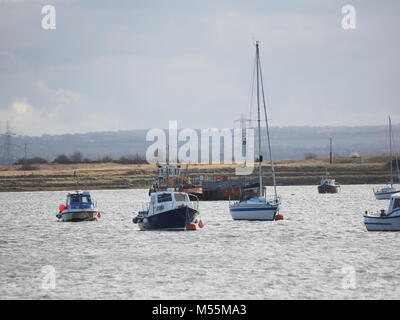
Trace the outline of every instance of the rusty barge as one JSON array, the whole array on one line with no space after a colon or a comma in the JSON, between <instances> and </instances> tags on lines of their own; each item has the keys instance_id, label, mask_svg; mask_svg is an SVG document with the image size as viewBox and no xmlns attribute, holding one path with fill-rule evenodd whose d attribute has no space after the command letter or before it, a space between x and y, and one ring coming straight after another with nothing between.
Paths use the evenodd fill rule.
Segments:
<instances>
[{"instance_id":1,"label":"rusty barge","mask_svg":"<svg viewBox=\"0 0 400 320\"><path fill-rule=\"evenodd\" d=\"M227 200L239 200L244 193L244 188L257 182L256 177L248 176L237 176L233 174L213 174L194 176L188 174L188 167L183 174L181 165L162 164L157 166L157 175L154 183L150 189L149 194L157 191L171 189L178 191L185 192L194 197L204 201Z\"/></svg>"}]
</instances>

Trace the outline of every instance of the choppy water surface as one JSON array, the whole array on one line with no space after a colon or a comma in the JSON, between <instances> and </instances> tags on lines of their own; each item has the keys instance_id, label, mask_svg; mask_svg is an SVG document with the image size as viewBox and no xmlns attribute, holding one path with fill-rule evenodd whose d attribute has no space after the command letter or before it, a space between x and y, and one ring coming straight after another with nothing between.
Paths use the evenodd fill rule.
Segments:
<instances>
[{"instance_id":1,"label":"choppy water surface","mask_svg":"<svg viewBox=\"0 0 400 320\"><path fill-rule=\"evenodd\" d=\"M296 186L278 188L282 199L281 213L285 216L285 221L265 222L232 221L228 209L228 202L200 202L200 210L206 225L203 230L183 232L142 232L132 223L133 211L141 209L142 203L147 201L147 190L112 190L91 192L104 214L100 221L75 223L58 222L55 215L59 203L64 203L66 192L0 193L0 298L5 299L297 299L400 299L400 266L399 233L366 232L361 215L364 210L386 208L387 202L374 200L371 185L358 186L343 186L341 194L319 195L315 186Z\"/></svg>"}]
</instances>

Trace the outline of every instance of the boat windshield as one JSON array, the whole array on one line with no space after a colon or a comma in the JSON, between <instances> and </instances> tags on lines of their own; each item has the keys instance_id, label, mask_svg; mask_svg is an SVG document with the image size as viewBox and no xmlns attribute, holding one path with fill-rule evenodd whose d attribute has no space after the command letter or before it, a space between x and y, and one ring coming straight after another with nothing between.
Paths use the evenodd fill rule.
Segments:
<instances>
[{"instance_id":1,"label":"boat windshield","mask_svg":"<svg viewBox=\"0 0 400 320\"><path fill-rule=\"evenodd\" d=\"M172 195L169 193L161 193L163 194L159 194L157 198L158 203L167 202L172 201Z\"/></svg>"},{"instance_id":2,"label":"boat windshield","mask_svg":"<svg viewBox=\"0 0 400 320\"><path fill-rule=\"evenodd\" d=\"M394 198L393 207L392 209L395 209L400 208L400 198L396 198L395 200Z\"/></svg>"},{"instance_id":3,"label":"boat windshield","mask_svg":"<svg viewBox=\"0 0 400 320\"><path fill-rule=\"evenodd\" d=\"M71 196L71 203L80 203L80 196L78 195L75 195Z\"/></svg>"},{"instance_id":4,"label":"boat windshield","mask_svg":"<svg viewBox=\"0 0 400 320\"><path fill-rule=\"evenodd\" d=\"M175 194L174 195L175 201L180 201L184 202L187 201L186 195L185 194L177 193Z\"/></svg>"},{"instance_id":5,"label":"boat windshield","mask_svg":"<svg viewBox=\"0 0 400 320\"><path fill-rule=\"evenodd\" d=\"M90 196L73 195L72 197L71 195L71 203L91 203L91 201Z\"/></svg>"}]
</instances>

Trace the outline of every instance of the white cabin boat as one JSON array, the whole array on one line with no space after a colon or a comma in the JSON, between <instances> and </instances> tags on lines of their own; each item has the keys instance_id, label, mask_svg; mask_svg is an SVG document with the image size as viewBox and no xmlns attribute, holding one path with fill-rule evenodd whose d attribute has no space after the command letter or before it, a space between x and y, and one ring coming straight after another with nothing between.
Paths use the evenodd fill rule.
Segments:
<instances>
[{"instance_id":1,"label":"white cabin boat","mask_svg":"<svg viewBox=\"0 0 400 320\"><path fill-rule=\"evenodd\" d=\"M77 191L73 193L68 193L66 203L59 206L59 212L55 215L62 221L69 222L88 221L95 220L101 216L94 203L88 191Z\"/></svg>"},{"instance_id":2,"label":"white cabin boat","mask_svg":"<svg viewBox=\"0 0 400 320\"><path fill-rule=\"evenodd\" d=\"M391 197L387 212L383 209L378 212L372 213L365 212L364 219L364 223L368 231L400 231L400 195L395 195Z\"/></svg>"},{"instance_id":3,"label":"white cabin boat","mask_svg":"<svg viewBox=\"0 0 400 320\"><path fill-rule=\"evenodd\" d=\"M138 224L141 230L195 230L198 225L201 229L204 224L199 218L198 202L192 202L187 193L168 190L151 193L151 199L146 210L138 212L138 215L133 219L133 223Z\"/></svg>"}]
</instances>

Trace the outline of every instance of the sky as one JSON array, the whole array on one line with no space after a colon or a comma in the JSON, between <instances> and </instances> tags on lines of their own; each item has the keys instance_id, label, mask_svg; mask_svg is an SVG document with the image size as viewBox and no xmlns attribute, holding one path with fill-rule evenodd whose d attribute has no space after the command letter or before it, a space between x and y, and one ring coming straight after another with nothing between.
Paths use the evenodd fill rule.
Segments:
<instances>
[{"instance_id":1,"label":"sky","mask_svg":"<svg viewBox=\"0 0 400 320\"><path fill-rule=\"evenodd\" d=\"M5 128L5 121L10 120L12 131L18 134L33 135L157 128L167 128L169 120L177 120L180 128L229 128L242 114L249 115L250 105L249 101L255 50L254 42L259 39L262 68L268 104L270 126L350 126L387 124L387 116L391 115L394 123L400 123L399 93L400 55L400 1L356 0L351 1L315 0L268 1L262 0L239 1L177 0L160 1L46 0L0 0L0 132ZM56 30L44 30L41 25L43 5L52 4L56 10ZM342 7L349 4L356 8L356 30L342 29Z\"/></svg>"}]
</instances>

